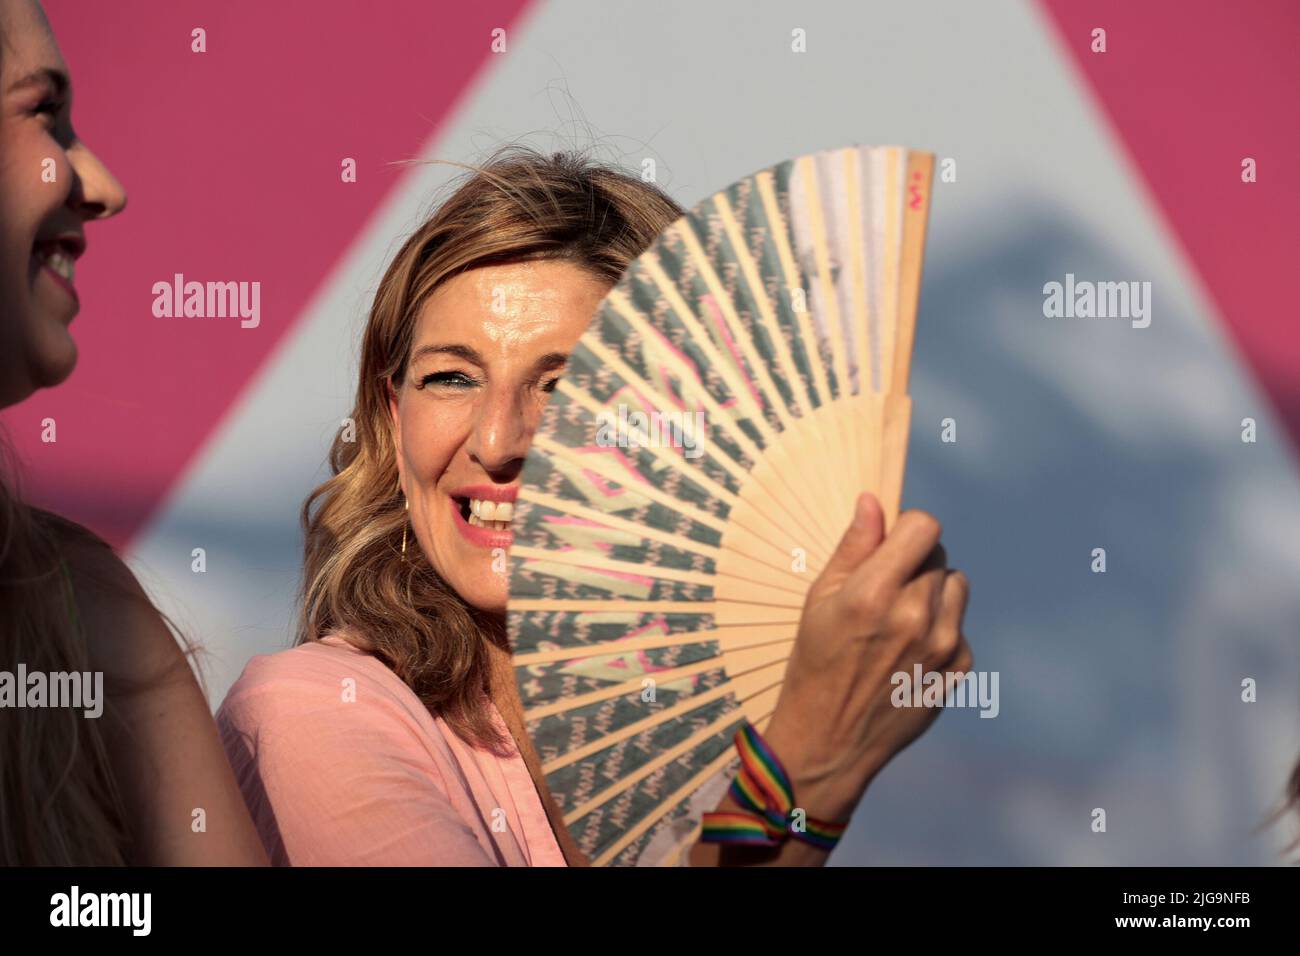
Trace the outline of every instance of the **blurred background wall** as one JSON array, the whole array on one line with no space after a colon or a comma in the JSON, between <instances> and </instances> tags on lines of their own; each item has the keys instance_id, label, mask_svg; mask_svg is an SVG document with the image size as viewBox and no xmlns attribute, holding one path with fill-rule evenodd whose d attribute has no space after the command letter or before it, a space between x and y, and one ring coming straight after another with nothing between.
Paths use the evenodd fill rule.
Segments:
<instances>
[{"instance_id":1,"label":"blurred background wall","mask_svg":"<svg viewBox=\"0 0 1300 956\"><path fill-rule=\"evenodd\" d=\"M479 160L505 142L583 149L636 170L653 158L661 185L688 206L743 175L798 153L855 142L908 144L955 160L956 181L936 183L912 384L915 407L905 502L941 518L950 559L974 582L967 626L979 669L1000 672L1000 716L951 711L876 780L833 862L924 864L1250 864L1278 862L1287 827L1258 830L1300 748L1300 336L1292 281L1300 258L1299 7L1291 3L1125 2L544 2L489 3L124 0L108 4L47 0L47 10L74 76L76 126L127 186L131 204L118 220L89 228L90 251L78 266L80 365L69 383L4 414L4 424L23 459L28 497L85 522L122 548L161 606L207 647L206 674L214 708L250 657L289 646L300 555L298 511L353 396L359 329L384 266L453 172L418 159ZM1043 317L1043 283L1077 278L1152 283L1152 324ZM198 281L261 281L261 321L154 318L152 286L179 273ZM1107 809L1107 833L1090 832L1092 808ZM957 420L958 442L939 441L943 418ZM1094 547L1107 549L1107 573L1090 572ZM1258 681L1258 702L1241 701L1242 679ZM1242 443L1243 418L1257 421L1258 442ZM57 443L40 441L44 418L57 421ZM341 182L343 159L357 160L357 182ZM1257 160L1258 182L1241 181L1245 157ZM207 52L191 52L193 28L206 30ZM206 572L191 571L192 549L206 550ZM791 52L793 30L805 30L807 52ZM505 29L506 52L490 51L495 28ZM1106 53L1093 52L1095 28L1106 30Z\"/></svg>"}]
</instances>

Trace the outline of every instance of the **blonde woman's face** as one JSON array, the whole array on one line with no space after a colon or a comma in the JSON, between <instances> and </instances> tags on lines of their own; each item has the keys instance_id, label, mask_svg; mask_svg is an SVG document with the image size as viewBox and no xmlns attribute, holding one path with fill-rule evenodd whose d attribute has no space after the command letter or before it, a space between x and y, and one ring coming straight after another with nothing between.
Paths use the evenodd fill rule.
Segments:
<instances>
[{"instance_id":1,"label":"blonde woman's face","mask_svg":"<svg viewBox=\"0 0 1300 956\"><path fill-rule=\"evenodd\" d=\"M406 375L391 398L398 466L415 540L438 573L472 606L487 611L505 611L510 570L505 556L513 538L509 527L524 461L542 410L563 369L568 354L587 327L609 286L571 263L542 261L484 267L466 272L444 283L427 302L418 319Z\"/></svg>"}]
</instances>

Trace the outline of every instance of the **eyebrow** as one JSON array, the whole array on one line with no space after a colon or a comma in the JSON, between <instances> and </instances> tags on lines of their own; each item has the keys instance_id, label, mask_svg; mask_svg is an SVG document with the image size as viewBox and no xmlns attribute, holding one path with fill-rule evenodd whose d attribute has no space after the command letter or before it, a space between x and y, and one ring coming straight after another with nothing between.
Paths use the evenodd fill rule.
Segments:
<instances>
[{"instance_id":1,"label":"eyebrow","mask_svg":"<svg viewBox=\"0 0 1300 956\"><path fill-rule=\"evenodd\" d=\"M416 350L411 357L411 364L427 355L436 354L453 355L482 367L486 364L478 352L470 346L455 344L447 345L427 345ZM535 361L533 367L537 370L548 370L560 367L568 361L569 356L562 352L551 352L545 354Z\"/></svg>"},{"instance_id":2,"label":"eyebrow","mask_svg":"<svg viewBox=\"0 0 1300 956\"><path fill-rule=\"evenodd\" d=\"M14 82L9 88L9 93L27 87L48 84L54 87L56 95L64 96L70 88L71 82L66 72L50 67L43 67L32 72Z\"/></svg>"}]
</instances>

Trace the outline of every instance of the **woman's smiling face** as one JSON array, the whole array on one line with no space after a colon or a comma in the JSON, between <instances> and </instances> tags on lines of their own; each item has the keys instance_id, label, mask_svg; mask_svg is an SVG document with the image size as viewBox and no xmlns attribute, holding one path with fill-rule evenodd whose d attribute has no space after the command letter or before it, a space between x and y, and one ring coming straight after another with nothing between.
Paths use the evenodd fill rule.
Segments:
<instances>
[{"instance_id":1,"label":"woman's smiling face","mask_svg":"<svg viewBox=\"0 0 1300 956\"><path fill-rule=\"evenodd\" d=\"M559 378L567 356L589 324L609 286L580 267L564 261L536 261L483 267L465 272L443 283L425 304L418 318L405 376L390 397L399 473L416 541L439 574L471 606L490 612L504 612L508 593L508 565L503 557L513 538L508 526L524 461L544 405Z\"/></svg>"},{"instance_id":2,"label":"woman's smiling face","mask_svg":"<svg viewBox=\"0 0 1300 956\"><path fill-rule=\"evenodd\" d=\"M33 0L0 0L0 203L0 370L0 406L18 402L36 389L59 384L72 371L78 353L68 329L78 309L73 262L85 251L84 222L116 215L127 202L123 188L77 136L71 125L71 93L68 71L42 10Z\"/></svg>"}]
</instances>

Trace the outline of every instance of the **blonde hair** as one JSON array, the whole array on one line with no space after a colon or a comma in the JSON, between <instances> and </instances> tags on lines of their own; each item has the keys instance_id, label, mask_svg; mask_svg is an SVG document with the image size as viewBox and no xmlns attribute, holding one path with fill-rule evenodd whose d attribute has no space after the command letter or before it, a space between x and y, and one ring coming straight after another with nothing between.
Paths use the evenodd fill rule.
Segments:
<instances>
[{"instance_id":1,"label":"blonde hair","mask_svg":"<svg viewBox=\"0 0 1300 956\"><path fill-rule=\"evenodd\" d=\"M509 147L469 173L460 186L402 246L381 280L365 329L354 412L355 440L335 439L329 458L333 476L313 491L301 511L306 540L299 644L337 633L381 659L466 742L503 754L508 745L493 726L483 698L490 664L485 639L504 628L504 621L468 606L436 572L417 546L403 556L401 547L407 516L397 489L398 477L387 391L404 377L420 308L435 289L455 275L489 264L541 259L569 261L612 285L682 209L658 188L575 153L542 154L524 147Z\"/></svg>"}]
</instances>

